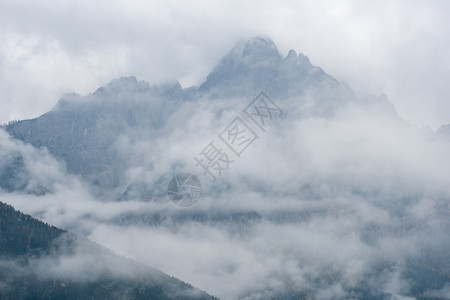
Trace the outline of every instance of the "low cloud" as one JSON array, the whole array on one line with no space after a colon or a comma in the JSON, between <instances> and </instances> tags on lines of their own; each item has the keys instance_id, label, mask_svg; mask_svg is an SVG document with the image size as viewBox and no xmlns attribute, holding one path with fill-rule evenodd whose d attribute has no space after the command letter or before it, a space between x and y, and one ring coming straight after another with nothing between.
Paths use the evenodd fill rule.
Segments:
<instances>
[{"instance_id":1,"label":"low cloud","mask_svg":"<svg viewBox=\"0 0 450 300\"><path fill-rule=\"evenodd\" d=\"M133 127L133 122L113 135L118 137L112 147L117 153L126 157L127 166L120 170L120 181L111 194L117 196L129 191L126 201L95 195L95 189L85 179L68 173L62 163L55 160L43 149L36 149L13 140L1 131L0 166L5 169L20 156L20 173L13 177L22 188L4 191L0 196L0 201L6 202L45 221L88 237L120 254L155 267L225 299L260 299L274 296L288 297L294 293L326 299L349 297L390 296L405 297L427 293L446 294L449 275L448 197L450 193L448 157L450 142L430 131L420 130L398 117L385 98L352 98L336 105L334 95L324 92L318 100L314 91L305 90L302 96L275 100L285 113L283 117L270 125L265 133L258 131L259 137L214 184L196 164L193 158L237 116L242 116L242 110L251 99L215 97L207 94L192 101L171 101L120 94L113 100L117 111L127 100L138 108L154 106L152 118L146 118L145 129ZM163 193L171 176L180 171L195 173L201 180L204 188L202 200L193 207L183 210L171 204ZM141 197L140 186L148 190L163 189L155 198ZM77 259L67 258L56 270L78 266ZM128 81L116 81L114 88L125 88ZM431 284L435 290L426 292Z\"/></svg>"},{"instance_id":2,"label":"low cloud","mask_svg":"<svg viewBox=\"0 0 450 300\"><path fill-rule=\"evenodd\" d=\"M192 158L234 118L246 104L242 99L231 99L227 102L200 100L196 103L182 102L158 134L146 132L131 135L127 132L118 138L117 149L123 153L132 153L131 165L125 172L128 183L138 179L151 185L178 163L179 169L196 173L204 185L204 197L192 208L181 210L170 203L167 198L146 202L138 198L123 202L114 202L97 199L82 180L65 172L59 163L49 157L46 164L28 163L25 169L45 183L39 170L46 170L51 182L58 181L58 186L42 196L21 192L2 194L0 200L41 218L45 221L84 235L118 253L157 268L225 299L260 299L293 291L326 299L362 294L358 287L381 294L401 297L425 292L419 276L436 276L437 291L427 293L445 294L449 275L446 252L449 247L448 221L449 169L447 155L450 145L448 141L409 125L391 112L351 103L327 117L305 113L298 104L301 99L287 99L276 104L286 110L286 118L275 123L213 184L195 164ZM44 150L35 150L3 135L3 144L11 151L21 153L22 157L49 156ZM66 259L58 268L77 266L76 260ZM414 276L414 270L422 270Z\"/></svg>"},{"instance_id":3,"label":"low cloud","mask_svg":"<svg viewBox=\"0 0 450 300\"><path fill-rule=\"evenodd\" d=\"M240 39L262 34L273 38L284 56L291 49L307 54L315 65L319 65L339 79L347 81L355 90L376 94L387 93L401 116L413 123L434 129L449 122L447 101L450 91L447 84L449 76L449 62L446 51L449 43L449 27L446 14L449 4L444 1L404 1L372 3L348 1L337 3L333 1L284 1L276 4L265 1L244 3L236 1L166 3L162 4L156 1L123 1L87 3L42 0L27 4L22 1L4 1L0 7L0 36L3 42L0 48L0 74L1 122L35 117L51 109L61 94L68 92L89 93L112 78L134 75L153 83L157 83L179 79L184 87L201 84L215 63Z\"/></svg>"}]
</instances>

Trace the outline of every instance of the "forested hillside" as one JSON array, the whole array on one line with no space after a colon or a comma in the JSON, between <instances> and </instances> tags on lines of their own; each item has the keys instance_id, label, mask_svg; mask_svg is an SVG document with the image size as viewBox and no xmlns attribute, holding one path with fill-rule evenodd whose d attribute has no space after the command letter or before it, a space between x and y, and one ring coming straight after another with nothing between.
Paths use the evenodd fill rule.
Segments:
<instances>
[{"instance_id":1,"label":"forested hillside","mask_svg":"<svg viewBox=\"0 0 450 300\"><path fill-rule=\"evenodd\" d=\"M116 255L107 249L92 242L79 238L74 235L35 219L16 210L11 206L0 202L0 299L9 299L138 299L215 299L210 296L175 278L154 269L140 265L133 261Z\"/></svg>"}]
</instances>

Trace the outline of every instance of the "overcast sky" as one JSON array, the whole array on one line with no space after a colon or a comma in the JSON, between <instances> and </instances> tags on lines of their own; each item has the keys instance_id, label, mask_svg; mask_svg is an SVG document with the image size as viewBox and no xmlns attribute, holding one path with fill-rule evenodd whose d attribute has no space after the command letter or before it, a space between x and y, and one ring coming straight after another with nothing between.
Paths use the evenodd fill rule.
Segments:
<instances>
[{"instance_id":1,"label":"overcast sky","mask_svg":"<svg viewBox=\"0 0 450 300\"><path fill-rule=\"evenodd\" d=\"M51 109L63 93L70 92L86 94L117 77L133 75L151 83L179 80L184 87L202 84L211 69L233 46L238 40L260 35L271 37L284 57L290 49L305 53L311 61L339 80L345 81L359 93L387 94L401 116L413 124L434 129L445 123L450 123L450 62L448 48L450 41L449 1L327 1L173 1L81 1L59 0L12 1L1 0L0 8L0 124L9 120L35 117Z\"/></svg>"},{"instance_id":2,"label":"overcast sky","mask_svg":"<svg viewBox=\"0 0 450 300\"><path fill-rule=\"evenodd\" d=\"M18 184L27 183L24 193L0 193L0 200L53 225L84 235L120 254L157 268L225 299L236 299L240 296L279 289L287 278L303 289L323 284L323 270L334 270L342 275L339 284L317 290L317 298L343 298L342 285L360 286L368 278L371 289L406 296L410 285L398 279L409 258L420 258L427 250L449 245L447 200L450 194L450 144L444 139L430 139L426 132L407 126L383 111L370 107L349 106L328 117L317 116L306 98L303 107L290 100L282 104L288 116L261 137L212 189L201 176L204 193L200 203L192 207L193 212L208 213L257 212L269 218L251 227L248 235L231 234L226 227L214 226L207 222L177 223L178 209L169 202L140 202L131 195L131 201L102 202L92 194L88 184L71 174L44 149L35 149L0 132L0 162L7 166L20 152L25 168L17 172ZM308 56L311 62L360 93L387 94L402 117L419 127L428 126L433 129L450 122L450 61L446 49L450 42L450 1L338 1L232 1L85 1L54 0L0 1L0 121L35 117L51 109L65 92L88 94L117 77L133 75L152 84L179 80L184 87L201 84L216 63L240 40L260 35L272 38L284 57L291 48ZM239 107L234 101L214 103L202 98L195 103L186 102L173 113L161 130L124 130L109 147L127 159L127 169L110 168L126 177L116 191L140 190L139 184L152 184L176 165L194 166L193 157L224 128ZM270 212L313 212L304 220L297 223L270 221ZM169 217L159 226L140 226L140 212L145 220L155 212ZM393 268L372 277L370 272L384 265L381 257L392 259ZM137 224L116 226L113 222L129 215L136 216ZM377 233L374 243L364 240L365 231L373 227ZM448 251L429 258L437 263ZM37 196L32 194L46 189L52 192Z\"/></svg>"}]
</instances>

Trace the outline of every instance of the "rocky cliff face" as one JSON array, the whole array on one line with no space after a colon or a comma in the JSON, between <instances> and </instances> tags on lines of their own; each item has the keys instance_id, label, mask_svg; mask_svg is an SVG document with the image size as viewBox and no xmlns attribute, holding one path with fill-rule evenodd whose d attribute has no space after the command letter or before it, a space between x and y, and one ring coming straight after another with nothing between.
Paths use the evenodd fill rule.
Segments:
<instances>
[{"instance_id":1,"label":"rocky cliff face","mask_svg":"<svg viewBox=\"0 0 450 300\"><path fill-rule=\"evenodd\" d=\"M23 207L33 207L35 213L92 235L99 241L167 270L181 278L191 278L226 299L317 298L385 299L407 297L438 298L448 293L449 275L449 221L450 169L447 127L440 129L441 138L431 132L420 131L399 118L387 97L361 97L311 63L307 57L292 50L283 58L270 38L255 38L239 44L218 63L200 87L182 88L178 83L154 86L131 77L117 79L86 96L65 95L53 110L35 119L11 123L6 129L15 140L0 130L0 186L8 197ZM181 210L170 203L166 192L171 175L179 171L197 173L204 187L204 197L193 207ZM212 141L234 161L220 179L212 184L193 159ZM234 155L219 136L235 117L241 117L258 138L241 156ZM264 130L258 127L243 110L263 90L284 112Z\"/></svg>"},{"instance_id":2,"label":"rocky cliff face","mask_svg":"<svg viewBox=\"0 0 450 300\"><path fill-rule=\"evenodd\" d=\"M35 119L21 121L8 126L7 131L14 137L32 145L37 148L44 147L55 157L64 162L70 172L80 175L101 190L111 190L125 184L123 174L131 162L129 157L117 150L121 142L119 137L125 133L134 135L144 132L151 139L156 139L164 132L169 135L172 129L167 123L174 113L184 109L184 103L194 103L204 98L226 102L233 98L239 98L244 103L262 91L266 91L270 96L278 101L291 103L287 106L304 107L310 113L326 116L350 102L356 102L352 91L319 68L311 65L307 57L292 50L285 58L281 57L274 43L270 39L254 38L244 43L238 43L232 51L220 61L201 86L184 89L178 83L158 86L152 86L133 77L121 78L113 81L88 96L66 95L60 100L53 110Z\"/></svg>"}]
</instances>

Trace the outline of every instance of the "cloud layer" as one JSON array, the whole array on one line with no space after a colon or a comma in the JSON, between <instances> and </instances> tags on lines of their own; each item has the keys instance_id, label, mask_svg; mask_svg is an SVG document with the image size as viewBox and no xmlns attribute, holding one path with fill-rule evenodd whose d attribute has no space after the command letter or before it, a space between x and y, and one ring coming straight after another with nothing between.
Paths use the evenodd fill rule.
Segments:
<instances>
[{"instance_id":1,"label":"cloud layer","mask_svg":"<svg viewBox=\"0 0 450 300\"><path fill-rule=\"evenodd\" d=\"M260 299L293 291L326 299L357 295L360 286L384 295L407 296L415 293L448 296L449 254L449 142L425 130L417 129L376 105L351 103L326 116L311 112L315 99L313 93L279 102L287 117L274 124L214 185L201 175L192 158L239 113L248 99L199 99L195 102L183 101L159 131L121 131L112 147L129 158L120 189L135 181L150 185L177 166L181 170L199 173L204 186L204 197L195 207L181 211L166 200L145 202L131 194L127 202L113 202L97 198L85 179L67 173L63 164L50 156L46 150L25 146L0 132L0 168L6 169L17 161L21 166L13 193L4 187L0 200L50 223L86 236L124 255L158 268L225 299ZM405 2L371 4L359 2L285 2L274 5L267 2L249 3L231 2L203 3L109 2L83 3L40 1L32 3L6 2L0 3L0 37L5 41L0 47L0 96L3 108L0 118L5 120L35 116L50 109L63 92L72 91L85 95L112 78L130 74L155 83L179 79L184 86L201 84L214 64L231 48L238 38L260 34L272 36L284 57L290 47L309 55L311 60L361 92L389 94L401 116L414 123L434 127L448 122L448 62L445 51L448 45L447 4L443 2Z\"/></svg>"},{"instance_id":2,"label":"cloud layer","mask_svg":"<svg viewBox=\"0 0 450 300\"><path fill-rule=\"evenodd\" d=\"M450 123L448 100L450 90L447 85L450 75L449 59L446 50L449 45L450 27L446 13L450 5L445 1L382 1L376 4L366 1L345 1L337 3L333 1L282 1L275 4L268 1L252 1L244 3L237 1L170 1L163 4L156 1L98 1L94 3L83 2L42 0L31 3L20 1L3 1L0 5L0 36L3 42L0 48L0 99L2 108L0 122L35 117L49 110L63 93L76 91L85 94L116 77L133 75L153 83L179 79L184 86L201 84L214 64L226 53L239 38L248 38L255 35L265 35L273 38L284 55L292 48L309 56L314 64L322 67L339 79L347 81L355 90L376 94L387 93L402 117L420 126L429 126L434 129L445 123Z\"/></svg>"},{"instance_id":3,"label":"cloud layer","mask_svg":"<svg viewBox=\"0 0 450 300\"><path fill-rule=\"evenodd\" d=\"M127 131L117 137L117 150L132 157L126 173L129 182L139 179L150 185L177 164L181 170L197 173L204 186L204 196L198 204L187 210L178 209L165 198L155 202L142 202L131 197L128 202L110 202L97 199L83 180L65 173L64 168L54 167L60 186L45 195L32 195L22 192L2 194L0 200L11 204L48 222L84 235L118 253L155 267L224 299L260 299L274 296L289 297L290 293L301 293L323 299L341 298L345 296L368 297L363 289L381 295L406 296L425 293L440 295L448 292L449 271L448 256L450 245L448 215L449 177L449 142L428 131L422 131L406 123L389 110L384 110L367 102L350 102L326 117L311 110L310 96L307 92L304 96L284 99L277 103L287 115L272 124L216 183L209 183L192 158L231 121L248 104L239 98L216 101L206 98L176 103L177 108L158 134L151 130L140 132ZM21 144L4 135L1 144L25 157L49 154ZM31 177L41 174L30 163ZM58 162L48 158L47 164L58 166Z\"/></svg>"}]
</instances>

